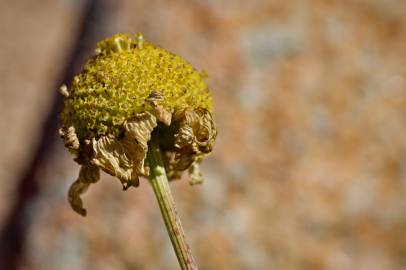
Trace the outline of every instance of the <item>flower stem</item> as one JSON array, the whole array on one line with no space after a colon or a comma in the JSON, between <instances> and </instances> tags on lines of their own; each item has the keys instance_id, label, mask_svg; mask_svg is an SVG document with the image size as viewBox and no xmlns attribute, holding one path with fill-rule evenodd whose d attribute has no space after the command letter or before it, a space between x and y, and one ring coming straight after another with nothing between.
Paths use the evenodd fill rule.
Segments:
<instances>
[{"instance_id":1,"label":"flower stem","mask_svg":"<svg viewBox=\"0 0 406 270\"><path fill-rule=\"evenodd\" d=\"M150 169L150 181L157 199L171 242L182 270L196 270L198 269L195 263L189 247L186 242L183 229L175 205L171 192L163 163L158 141L156 137L153 135L149 143L148 158Z\"/></svg>"}]
</instances>

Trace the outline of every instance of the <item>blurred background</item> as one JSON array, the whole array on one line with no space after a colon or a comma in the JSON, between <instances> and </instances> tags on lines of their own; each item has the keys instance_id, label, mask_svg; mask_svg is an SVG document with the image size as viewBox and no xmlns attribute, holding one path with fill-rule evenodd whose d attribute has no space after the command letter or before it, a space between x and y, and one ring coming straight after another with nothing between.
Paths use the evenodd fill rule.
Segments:
<instances>
[{"instance_id":1,"label":"blurred background","mask_svg":"<svg viewBox=\"0 0 406 270\"><path fill-rule=\"evenodd\" d=\"M190 245L201 269L269 269L274 270L317 269L398 270L406 267L406 1L388 0L329 1L325 0L250 0L167 1L151 0L88 1L72 0L0 0L0 269L61 270L179 269L152 190L145 179L138 188L122 192L120 182L104 173L100 183L91 187L84 199L89 217L83 218L71 210L67 201L67 190L77 176L79 169L57 135L58 117L61 101L56 89L79 72L85 58L93 52L96 41L118 32L143 32L145 39L187 58L198 70L205 69L209 75L208 83L215 98L219 134L213 154L203 163L204 185L190 187L185 179L171 184Z\"/></svg>"}]
</instances>

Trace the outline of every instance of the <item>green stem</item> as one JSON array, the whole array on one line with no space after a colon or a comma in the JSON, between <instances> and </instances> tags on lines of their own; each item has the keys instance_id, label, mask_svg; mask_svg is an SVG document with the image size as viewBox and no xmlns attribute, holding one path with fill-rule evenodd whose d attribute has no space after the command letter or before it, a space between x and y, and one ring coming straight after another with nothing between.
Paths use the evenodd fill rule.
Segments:
<instances>
[{"instance_id":1,"label":"green stem","mask_svg":"<svg viewBox=\"0 0 406 270\"><path fill-rule=\"evenodd\" d=\"M160 209L170 238L178 260L182 270L197 270L197 267L192 256L190 248L186 242L183 229L175 205L171 192L162 159L158 141L157 141L154 135L149 143L148 158L150 169L150 181L159 204Z\"/></svg>"}]
</instances>

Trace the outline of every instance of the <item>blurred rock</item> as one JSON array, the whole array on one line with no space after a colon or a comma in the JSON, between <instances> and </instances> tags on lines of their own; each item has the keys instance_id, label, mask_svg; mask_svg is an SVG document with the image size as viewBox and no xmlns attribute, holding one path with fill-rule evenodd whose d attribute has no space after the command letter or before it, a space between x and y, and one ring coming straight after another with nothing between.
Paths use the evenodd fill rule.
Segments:
<instances>
[{"instance_id":1,"label":"blurred rock","mask_svg":"<svg viewBox=\"0 0 406 270\"><path fill-rule=\"evenodd\" d=\"M71 40L72 35L76 29L76 18L81 6L67 1L51 1L45 0L40 3L29 1L22 0L18 1L0 1L0 34L1 38L0 47L0 113L2 117L0 124L0 138L2 151L0 157L0 225L14 199L15 187L25 168L38 140L38 133L53 95L51 91L63 67Z\"/></svg>"}]
</instances>

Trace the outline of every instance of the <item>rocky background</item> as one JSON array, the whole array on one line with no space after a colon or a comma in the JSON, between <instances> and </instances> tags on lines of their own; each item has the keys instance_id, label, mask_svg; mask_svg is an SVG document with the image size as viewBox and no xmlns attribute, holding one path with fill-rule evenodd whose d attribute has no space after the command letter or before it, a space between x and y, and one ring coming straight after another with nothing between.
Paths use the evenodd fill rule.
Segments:
<instances>
[{"instance_id":1,"label":"rocky background","mask_svg":"<svg viewBox=\"0 0 406 270\"><path fill-rule=\"evenodd\" d=\"M103 4L96 17L86 18L86 1L61 0L57 1L1 0L0 5L0 166L0 228L11 227L12 233L4 229L0 236L3 256L0 269L6 269L7 262L16 257L15 269L43 270L86 269L110 270L133 269L179 269L151 188L145 179L139 188L123 192L118 181L103 173L101 183L91 187L84 199L89 217L83 218L71 211L65 194L79 170L52 129L50 139L45 140L44 155L28 175L37 182L34 188L22 182L36 156L37 145L44 142L43 124L50 113L57 91L84 20L91 20L93 35L81 37L90 49L95 45L91 38L100 39L116 32L142 32L146 39L186 58L197 68L209 72L208 82L215 98L219 134L214 152L202 165L206 181L202 186L189 186L185 179L171 184L190 245L201 269L272 269L276 270L317 269L397 270L406 268L406 1L372 0L343 1L311 0L276 1L270 0L233 1L219 0L199 1L181 0L171 1L145 0L95 1ZM83 55L75 64L76 73L83 62ZM92 51L81 49L87 55ZM13 224L16 215L19 221Z\"/></svg>"}]
</instances>

